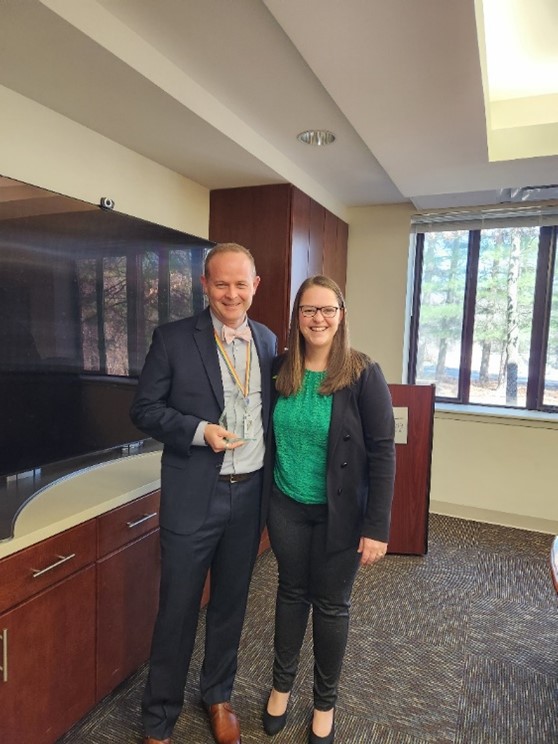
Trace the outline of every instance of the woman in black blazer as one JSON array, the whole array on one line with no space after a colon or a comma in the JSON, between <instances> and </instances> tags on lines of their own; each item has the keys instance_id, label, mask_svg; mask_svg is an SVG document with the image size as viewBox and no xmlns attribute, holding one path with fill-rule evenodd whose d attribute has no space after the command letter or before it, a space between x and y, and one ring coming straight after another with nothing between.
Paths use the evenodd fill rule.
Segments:
<instances>
[{"instance_id":1,"label":"woman in black blazer","mask_svg":"<svg viewBox=\"0 0 558 744\"><path fill-rule=\"evenodd\" d=\"M386 555L395 469L394 420L389 389L379 366L365 355L350 348L344 298L336 282L320 274L303 281L295 299L291 321L288 351L274 362L275 395L271 441L267 451L267 488L271 492L268 522L270 541L278 562L279 578L276 607L273 677L273 686L263 714L264 730L271 735L279 732L286 723L287 707L310 611L312 607L314 657L314 710L309 733L309 744L331 744L334 739L334 710L348 630L350 597L358 565L370 565Z\"/></svg>"}]
</instances>

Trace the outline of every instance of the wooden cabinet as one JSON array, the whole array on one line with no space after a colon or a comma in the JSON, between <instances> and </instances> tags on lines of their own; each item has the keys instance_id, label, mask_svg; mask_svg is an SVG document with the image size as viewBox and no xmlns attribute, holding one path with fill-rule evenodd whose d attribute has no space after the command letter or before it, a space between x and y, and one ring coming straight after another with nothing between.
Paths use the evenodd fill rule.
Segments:
<instances>
[{"instance_id":1,"label":"wooden cabinet","mask_svg":"<svg viewBox=\"0 0 558 744\"><path fill-rule=\"evenodd\" d=\"M2 638L0 685L0 722L3 741L24 744L51 744L87 712L95 702L95 521L90 521L6 558L0 560L0 631Z\"/></svg>"},{"instance_id":2,"label":"wooden cabinet","mask_svg":"<svg viewBox=\"0 0 558 744\"><path fill-rule=\"evenodd\" d=\"M98 701L111 691L148 658L152 633L157 610L160 567L159 534L159 492L155 492L98 517L97 610L96 685L96 696Z\"/></svg>"},{"instance_id":3,"label":"wooden cabinet","mask_svg":"<svg viewBox=\"0 0 558 744\"><path fill-rule=\"evenodd\" d=\"M348 225L290 183L265 186L215 190L210 193L210 217L209 238L217 242L237 242L248 248L254 256L258 273L262 279L262 284L255 297L250 314L254 319L264 323L278 335L279 350L286 346L292 303L302 281L313 274L324 273L334 279L345 292Z\"/></svg>"},{"instance_id":4,"label":"wooden cabinet","mask_svg":"<svg viewBox=\"0 0 558 744\"><path fill-rule=\"evenodd\" d=\"M158 602L159 570L159 495L156 491L0 560L0 726L2 740L24 744L52 744L91 709L93 705L147 659Z\"/></svg>"},{"instance_id":5,"label":"wooden cabinet","mask_svg":"<svg viewBox=\"0 0 558 744\"><path fill-rule=\"evenodd\" d=\"M160 568L159 527L159 491L155 491L75 527L0 560L0 741L22 744L52 744L148 658L153 628L157 612ZM209 598L209 578L201 601L203 606ZM269 545L265 534L260 545L260 552Z\"/></svg>"}]
</instances>

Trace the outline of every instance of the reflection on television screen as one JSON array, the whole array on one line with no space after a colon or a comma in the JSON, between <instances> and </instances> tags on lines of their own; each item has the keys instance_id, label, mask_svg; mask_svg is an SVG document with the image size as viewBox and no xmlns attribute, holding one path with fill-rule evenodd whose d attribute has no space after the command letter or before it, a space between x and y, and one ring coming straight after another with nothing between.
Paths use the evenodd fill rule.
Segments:
<instances>
[{"instance_id":1,"label":"reflection on television screen","mask_svg":"<svg viewBox=\"0 0 558 744\"><path fill-rule=\"evenodd\" d=\"M12 474L92 452L98 452L144 438L130 422L128 411L155 325L192 314L205 306L200 280L204 258L212 242L9 179L0 179L0 475Z\"/></svg>"}]
</instances>

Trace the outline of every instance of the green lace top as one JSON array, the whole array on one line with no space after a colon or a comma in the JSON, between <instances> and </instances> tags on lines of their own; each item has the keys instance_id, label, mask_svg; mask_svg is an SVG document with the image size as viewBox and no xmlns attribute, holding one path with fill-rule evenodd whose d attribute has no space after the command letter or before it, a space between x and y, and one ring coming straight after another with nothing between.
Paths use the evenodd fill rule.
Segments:
<instances>
[{"instance_id":1,"label":"green lace top","mask_svg":"<svg viewBox=\"0 0 558 744\"><path fill-rule=\"evenodd\" d=\"M295 500L307 504L322 504L327 502L326 482L327 448L333 399L331 395L325 396L317 392L326 373L306 370L301 388L296 395L288 397L279 396L274 410L273 422L276 445L276 457L274 471L274 477L277 487L284 493Z\"/></svg>"}]
</instances>

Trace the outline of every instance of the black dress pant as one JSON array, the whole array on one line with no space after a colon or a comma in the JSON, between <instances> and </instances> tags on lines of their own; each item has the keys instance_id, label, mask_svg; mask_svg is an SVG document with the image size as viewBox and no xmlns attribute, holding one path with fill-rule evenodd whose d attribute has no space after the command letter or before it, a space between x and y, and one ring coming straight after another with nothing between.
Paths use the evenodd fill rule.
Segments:
<instances>
[{"instance_id":1,"label":"black dress pant","mask_svg":"<svg viewBox=\"0 0 558 744\"><path fill-rule=\"evenodd\" d=\"M261 470L248 480L231 484L219 481L210 503L206 520L201 528L193 534L183 535L161 528L161 579L159 607L152 643L148 677L142 705L142 711L145 733L153 738L162 739L169 737L183 706L184 690L196 634L201 598L208 569L211 570L211 590L206 619L205 652L200 681L201 698L206 706L230 700L237 664L237 654L246 607L250 579L260 539Z\"/></svg>"},{"instance_id":2,"label":"black dress pant","mask_svg":"<svg viewBox=\"0 0 558 744\"><path fill-rule=\"evenodd\" d=\"M327 505L305 505L295 501L274 487L269 510L268 525L271 546L278 562L279 580L276 604L273 679L273 687L279 692L290 692L298 666L300 653L311 608L312 614L314 657L314 708L326 711L335 706L339 679L348 636L350 597L360 558L356 545L350 549L332 553L326 553Z\"/></svg>"}]
</instances>

